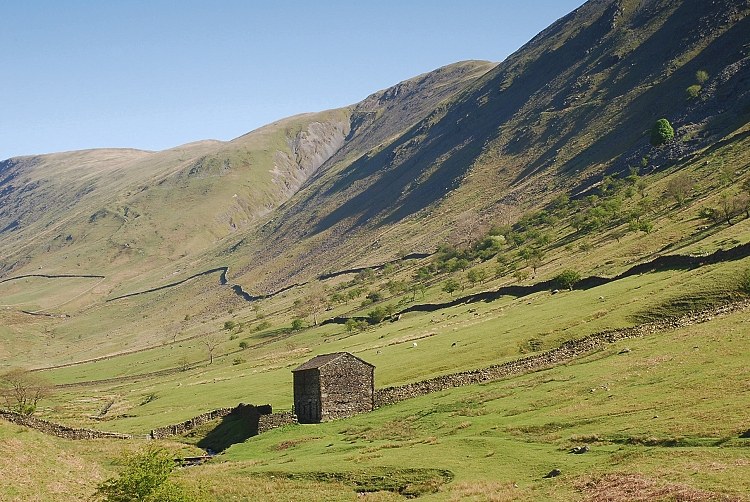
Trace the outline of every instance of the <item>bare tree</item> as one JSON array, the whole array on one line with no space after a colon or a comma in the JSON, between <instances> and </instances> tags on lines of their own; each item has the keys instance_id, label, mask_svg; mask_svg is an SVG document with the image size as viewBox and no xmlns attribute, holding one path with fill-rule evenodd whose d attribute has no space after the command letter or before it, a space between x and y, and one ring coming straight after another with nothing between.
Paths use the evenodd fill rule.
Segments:
<instances>
[{"instance_id":1,"label":"bare tree","mask_svg":"<svg viewBox=\"0 0 750 502\"><path fill-rule=\"evenodd\" d=\"M37 376L26 370L20 369L14 369L7 372L0 377L0 391L7 407L13 411L26 415L30 415L35 412L38 402L43 398L49 395L49 385Z\"/></svg>"},{"instance_id":2,"label":"bare tree","mask_svg":"<svg viewBox=\"0 0 750 502\"><path fill-rule=\"evenodd\" d=\"M472 210L466 210L458 215L448 240L449 244L458 249L464 249L469 248L482 238L486 234L487 226L480 218L476 211Z\"/></svg>"},{"instance_id":3,"label":"bare tree","mask_svg":"<svg viewBox=\"0 0 750 502\"><path fill-rule=\"evenodd\" d=\"M221 341L221 336L217 334L210 334L203 339L203 343L207 348L208 353L209 357L209 364L213 364L214 355L214 351Z\"/></svg>"},{"instance_id":4,"label":"bare tree","mask_svg":"<svg viewBox=\"0 0 750 502\"><path fill-rule=\"evenodd\" d=\"M314 282L306 295L302 298L295 300L293 308L297 316L301 319L312 315L314 325L318 326L318 314L326 308L328 299L326 291L321 282Z\"/></svg>"},{"instance_id":5,"label":"bare tree","mask_svg":"<svg viewBox=\"0 0 750 502\"><path fill-rule=\"evenodd\" d=\"M686 173L683 173L676 176L669 181L666 186L666 194L670 197L674 199L678 206L682 206L692 190L694 189L695 183L693 179Z\"/></svg>"}]
</instances>

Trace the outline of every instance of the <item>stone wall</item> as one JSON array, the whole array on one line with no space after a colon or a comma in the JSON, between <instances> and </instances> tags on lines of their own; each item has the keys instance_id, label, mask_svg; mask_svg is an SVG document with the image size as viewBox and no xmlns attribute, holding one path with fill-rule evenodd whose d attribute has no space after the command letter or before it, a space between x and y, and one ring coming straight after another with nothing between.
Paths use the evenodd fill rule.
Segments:
<instances>
[{"instance_id":1,"label":"stone wall","mask_svg":"<svg viewBox=\"0 0 750 502\"><path fill-rule=\"evenodd\" d=\"M263 433L275 428L281 427L286 425L297 424L297 417L290 410L285 412L281 412L265 415L261 415L258 427L258 434Z\"/></svg>"},{"instance_id":2,"label":"stone wall","mask_svg":"<svg viewBox=\"0 0 750 502\"><path fill-rule=\"evenodd\" d=\"M31 416L22 415L17 413L5 410L0 410L0 418L19 425L35 429L43 433L67 439L77 440L86 439L98 439L102 438L113 439L131 439L132 435L79 428L75 428L51 422Z\"/></svg>"},{"instance_id":3,"label":"stone wall","mask_svg":"<svg viewBox=\"0 0 750 502\"><path fill-rule=\"evenodd\" d=\"M497 380L510 376L545 369L571 360L619 340L644 336L668 329L674 329L711 320L714 316L744 309L750 307L750 301L744 301L697 313L691 313L679 318L643 324L633 327L605 331L593 334L580 339L567 341L555 349L508 362L479 369L444 375L413 383L379 389L375 391L375 406L379 407L408 399L451 388Z\"/></svg>"},{"instance_id":4,"label":"stone wall","mask_svg":"<svg viewBox=\"0 0 750 502\"><path fill-rule=\"evenodd\" d=\"M151 439L160 439L175 435L183 434L197 427L213 420L227 416L234 413L239 414L251 421L257 421L257 433L261 433L285 425L297 423L297 417L291 412L286 412L272 413L271 405L255 406L241 403L233 408L222 408L207 412L177 424L169 425L155 429L150 432Z\"/></svg>"},{"instance_id":5,"label":"stone wall","mask_svg":"<svg viewBox=\"0 0 750 502\"><path fill-rule=\"evenodd\" d=\"M325 421L352 416L359 413L372 411L374 403L374 367L361 361L353 356L345 354L341 357L333 360L320 368L321 416L321 421Z\"/></svg>"},{"instance_id":6,"label":"stone wall","mask_svg":"<svg viewBox=\"0 0 750 502\"><path fill-rule=\"evenodd\" d=\"M294 409L301 423L316 423L320 421L321 417L320 386L320 377L319 370L316 368L303 371L297 371L293 372L293 383Z\"/></svg>"},{"instance_id":7,"label":"stone wall","mask_svg":"<svg viewBox=\"0 0 750 502\"><path fill-rule=\"evenodd\" d=\"M235 408L220 408L202 414L185 421L179 423L158 428L151 430L150 435L151 439L159 439L174 435L182 434L208 422L228 415L233 412Z\"/></svg>"}]
</instances>

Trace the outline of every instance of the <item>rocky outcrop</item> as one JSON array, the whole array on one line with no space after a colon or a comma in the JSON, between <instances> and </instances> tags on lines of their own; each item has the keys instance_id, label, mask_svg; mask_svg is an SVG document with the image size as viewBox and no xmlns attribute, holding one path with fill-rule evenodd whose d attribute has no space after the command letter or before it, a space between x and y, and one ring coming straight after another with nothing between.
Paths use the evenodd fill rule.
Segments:
<instances>
[{"instance_id":1,"label":"rocky outcrop","mask_svg":"<svg viewBox=\"0 0 750 502\"><path fill-rule=\"evenodd\" d=\"M326 122L311 122L307 128L288 140L289 151L277 151L274 155L274 168L272 172L274 176L274 181L282 190L286 196L290 196L331 157L342 147L349 132L350 126L348 122L338 121L330 121Z\"/></svg>"}]
</instances>

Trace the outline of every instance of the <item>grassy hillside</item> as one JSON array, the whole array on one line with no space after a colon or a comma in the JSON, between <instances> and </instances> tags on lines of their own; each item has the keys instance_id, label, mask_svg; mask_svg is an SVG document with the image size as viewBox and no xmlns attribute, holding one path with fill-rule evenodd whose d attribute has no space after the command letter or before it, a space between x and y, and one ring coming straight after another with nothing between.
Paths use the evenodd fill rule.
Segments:
<instances>
[{"instance_id":1,"label":"grassy hillside","mask_svg":"<svg viewBox=\"0 0 750 502\"><path fill-rule=\"evenodd\" d=\"M288 118L228 142L203 142L160 152L105 150L11 159L0 166L0 371L25 367L51 388L37 406L36 416L73 426L136 434L128 441L71 442L0 422L0 442L6 446L0 500L78 500L93 493L97 482L121 470L120 452L144 448L149 430L242 402L292 409L292 368L318 354L347 351L375 364L377 389L535 357L594 334L648 325L643 336L602 344L571 359L556 360L495 381L449 389L382 407L371 413L319 425L289 426L238 442L207 464L180 470L175 478L207 500L356 500L589 500L747 500L750 484L746 411L750 277L750 143L746 2L650 1L591 1L547 29L502 63L460 62L381 91L348 108ZM163 446L190 453L207 436L224 434L218 420ZM649 143L650 127L662 116L675 126L675 138L657 147Z\"/></svg>"}]
</instances>

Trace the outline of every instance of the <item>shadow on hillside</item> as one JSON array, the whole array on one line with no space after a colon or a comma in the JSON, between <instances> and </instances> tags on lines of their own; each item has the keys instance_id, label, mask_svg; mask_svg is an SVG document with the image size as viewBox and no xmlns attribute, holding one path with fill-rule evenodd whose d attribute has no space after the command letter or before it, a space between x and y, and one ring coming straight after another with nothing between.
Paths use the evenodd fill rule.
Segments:
<instances>
[{"instance_id":1,"label":"shadow on hillside","mask_svg":"<svg viewBox=\"0 0 750 502\"><path fill-rule=\"evenodd\" d=\"M257 407L250 405L240 405L229 414L222 418L217 426L207 432L205 436L197 442L197 446L205 450L219 453L225 450L234 444L243 442L249 438L258 435L258 429L261 414L265 414L270 413L270 409L266 410L264 406Z\"/></svg>"},{"instance_id":2,"label":"shadow on hillside","mask_svg":"<svg viewBox=\"0 0 750 502\"><path fill-rule=\"evenodd\" d=\"M614 277L607 277L591 276L583 278L574 285L575 290L586 290L629 277L646 273L670 270L688 270L707 265L742 259L750 257L750 242L725 250L720 249L706 256L680 255L664 255L632 267ZM490 302L505 296L521 297L544 291L552 291L559 286L554 278L529 285L514 285L502 286L494 290L485 291L455 298L448 302L423 304L415 304L395 313L392 318L412 312L432 312L451 307L483 301ZM336 317L323 321L320 325L333 324L345 324L349 318L343 317ZM353 317L357 320L366 320L366 318L359 318Z\"/></svg>"}]
</instances>

